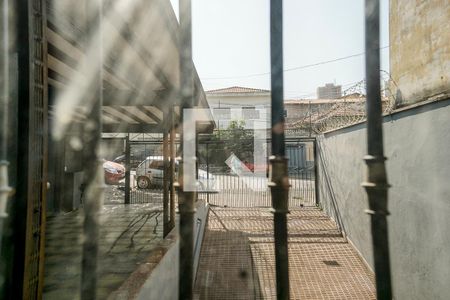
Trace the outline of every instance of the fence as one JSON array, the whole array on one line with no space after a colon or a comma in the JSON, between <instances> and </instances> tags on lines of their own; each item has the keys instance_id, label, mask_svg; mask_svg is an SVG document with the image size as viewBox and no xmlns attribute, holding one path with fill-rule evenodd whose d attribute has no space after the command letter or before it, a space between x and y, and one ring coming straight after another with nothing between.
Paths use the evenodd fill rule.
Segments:
<instances>
[{"instance_id":1,"label":"fence","mask_svg":"<svg viewBox=\"0 0 450 300\"><path fill-rule=\"evenodd\" d=\"M199 178L200 186L201 191L205 186L209 192L200 192L199 195L204 198L212 205L227 207L272 207L272 203L270 191L268 187L269 170L257 174L253 173L237 174L223 164L216 161L211 162L211 155L215 154L215 150L209 150L216 145L211 144L202 146L208 150L200 166L207 178ZM287 142L286 147L286 152L288 160L288 169L290 186L289 199L289 207L295 207L316 205L315 170L314 142L310 140L297 139ZM242 163L251 171L259 167L246 161Z\"/></svg>"},{"instance_id":2,"label":"fence","mask_svg":"<svg viewBox=\"0 0 450 300\"><path fill-rule=\"evenodd\" d=\"M297 117L287 121L287 133L316 135L328 131L340 128L361 122L366 121L366 81L362 80L353 84L344 90L342 97L335 99L327 99L313 100L303 103L301 111ZM395 95L396 85L395 81L391 78L389 73L381 70L380 74L382 83L380 94L382 95L381 100L383 114L387 114L393 111L398 100Z\"/></svg>"}]
</instances>

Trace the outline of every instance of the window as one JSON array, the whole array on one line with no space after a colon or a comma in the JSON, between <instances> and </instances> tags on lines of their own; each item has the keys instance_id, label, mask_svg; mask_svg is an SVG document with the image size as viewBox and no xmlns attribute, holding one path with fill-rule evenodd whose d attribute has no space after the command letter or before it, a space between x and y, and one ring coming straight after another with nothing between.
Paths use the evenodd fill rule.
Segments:
<instances>
[{"instance_id":1,"label":"window","mask_svg":"<svg viewBox=\"0 0 450 300\"><path fill-rule=\"evenodd\" d=\"M242 110L242 117L246 120L253 120L258 119L260 118L259 114L259 110L256 110L255 107L243 107Z\"/></svg>"},{"instance_id":2,"label":"window","mask_svg":"<svg viewBox=\"0 0 450 300\"><path fill-rule=\"evenodd\" d=\"M231 119L231 113L230 108L214 108L213 113L215 119L218 120L227 120Z\"/></svg>"}]
</instances>

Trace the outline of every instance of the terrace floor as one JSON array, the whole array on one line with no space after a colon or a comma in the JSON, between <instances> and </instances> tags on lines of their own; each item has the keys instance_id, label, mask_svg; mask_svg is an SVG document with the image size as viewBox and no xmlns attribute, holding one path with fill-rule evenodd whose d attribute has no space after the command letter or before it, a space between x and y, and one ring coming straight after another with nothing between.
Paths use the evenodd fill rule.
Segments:
<instances>
[{"instance_id":1,"label":"terrace floor","mask_svg":"<svg viewBox=\"0 0 450 300\"><path fill-rule=\"evenodd\" d=\"M144 262L149 255L162 242L162 213L160 205L150 204L138 204L134 205L104 205L100 219L100 232L98 262L98 299L106 299L113 291L117 290L136 268ZM83 210L47 217L45 272L43 299L80 299L82 236Z\"/></svg>"},{"instance_id":2,"label":"terrace floor","mask_svg":"<svg viewBox=\"0 0 450 300\"><path fill-rule=\"evenodd\" d=\"M202 249L194 293L194 299L276 299L276 293L273 230L273 218L268 208L224 208L212 207ZM316 207L308 206L292 210L288 218L289 242L290 294L291 299L375 299L374 275L361 260L357 253L342 235L333 221Z\"/></svg>"}]
</instances>

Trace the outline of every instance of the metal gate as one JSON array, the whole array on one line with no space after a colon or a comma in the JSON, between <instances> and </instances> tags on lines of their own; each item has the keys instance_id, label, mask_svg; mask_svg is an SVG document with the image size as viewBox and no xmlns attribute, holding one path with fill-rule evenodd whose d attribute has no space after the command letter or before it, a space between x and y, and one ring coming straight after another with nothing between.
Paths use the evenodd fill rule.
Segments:
<instances>
[{"instance_id":1,"label":"metal gate","mask_svg":"<svg viewBox=\"0 0 450 300\"><path fill-rule=\"evenodd\" d=\"M40 299L42 294L43 280L45 221L47 178L47 137L48 133L47 106L47 51L45 31L46 25L46 18L45 1L41 0L19 1L18 6L20 21L18 28L19 75L19 123L18 182L17 200L27 217L17 222L26 222L22 233L19 228L19 233L24 235L24 248L23 257L17 258L24 260L22 274L15 273L15 278L21 286L23 299ZM16 254L22 255L20 248ZM18 213L19 218L23 213Z\"/></svg>"},{"instance_id":2,"label":"metal gate","mask_svg":"<svg viewBox=\"0 0 450 300\"><path fill-rule=\"evenodd\" d=\"M199 145L201 155L200 158L199 184L200 188L199 197L205 198L210 204L225 207L272 207L270 190L268 186L269 170L257 175L252 172L261 167L256 165L244 159L240 159L242 164L254 174L238 175L224 163L215 159L221 155L219 153L224 151L224 144L219 141ZM286 141L286 155L288 159L288 167L290 187L289 194L289 207L312 206L316 205L316 189L315 144L314 139L308 138L297 138ZM271 141L267 141L268 146Z\"/></svg>"},{"instance_id":3,"label":"metal gate","mask_svg":"<svg viewBox=\"0 0 450 300\"><path fill-rule=\"evenodd\" d=\"M162 181L163 171L163 146L162 141L153 141L151 142L145 141L139 142L130 142L130 204L137 204L150 203L162 206L163 204L163 185Z\"/></svg>"}]
</instances>

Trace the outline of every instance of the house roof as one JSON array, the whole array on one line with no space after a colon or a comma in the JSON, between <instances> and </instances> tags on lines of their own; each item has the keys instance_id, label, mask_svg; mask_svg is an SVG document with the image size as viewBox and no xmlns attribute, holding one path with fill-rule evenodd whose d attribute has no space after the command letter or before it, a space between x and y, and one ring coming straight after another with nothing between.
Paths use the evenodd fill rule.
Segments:
<instances>
[{"instance_id":1,"label":"house roof","mask_svg":"<svg viewBox=\"0 0 450 300\"><path fill-rule=\"evenodd\" d=\"M270 93L270 91L269 90L259 89L244 87L237 86L233 86L231 87L218 89L206 91L206 94L241 94L245 93L246 94L265 93Z\"/></svg>"},{"instance_id":2,"label":"house roof","mask_svg":"<svg viewBox=\"0 0 450 300\"><path fill-rule=\"evenodd\" d=\"M332 104L354 102L364 102L366 98L341 98L337 99L303 99L291 100L287 100L283 103L286 105L307 105L312 104L310 105L325 104Z\"/></svg>"}]
</instances>

